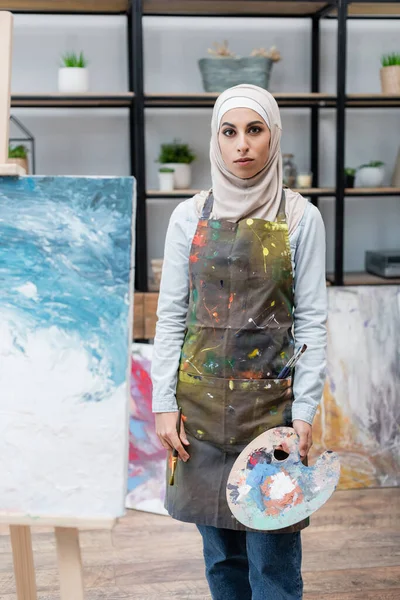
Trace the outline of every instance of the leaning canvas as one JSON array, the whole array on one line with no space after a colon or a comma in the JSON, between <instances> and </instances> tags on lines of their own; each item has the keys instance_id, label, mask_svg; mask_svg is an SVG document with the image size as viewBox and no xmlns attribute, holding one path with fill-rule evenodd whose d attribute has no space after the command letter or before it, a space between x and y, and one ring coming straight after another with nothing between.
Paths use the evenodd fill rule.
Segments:
<instances>
[{"instance_id":1,"label":"leaning canvas","mask_svg":"<svg viewBox=\"0 0 400 600\"><path fill-rule=\"evenodd\" d=\"M166 482L166 460L167 452L162 446L156 434L155 425L155 416L152 412L152 394L151 367L153 352L153 344L133 343L132 348L131 379L131 399L129 439L128 493L125 507L164 515L168 514L164 507L164 501Z\"/></svg>"},{"instance_id":2,"label":"leaning canvas","mask_svg":"<svg viewBox=\"0 0 400 600\"><path fill-rule=\"evenodd\" d=\"M123 515L126 490L130 358L133 306L135 183L133 178L24 177L20 178L0 178L0 515L22 515L109 519Z\"/></svg>"},{"instance_id":3,"label":"leaning canvas","mask_svg":"<svg viewBox=\"0 0 400 600\"><path fill-rule=\"evenodd\" d=\"M340 456L341 468L340 488L387 487L400 485L400 376L399 343L396 333L400 328L400 286L389 285L385 286L359 286L328 289L329 302L327 366L327 377L322 401L313 424L313 445L311 455L311 463L326 448L336 451Z\"/></svg>"}]
</instances>

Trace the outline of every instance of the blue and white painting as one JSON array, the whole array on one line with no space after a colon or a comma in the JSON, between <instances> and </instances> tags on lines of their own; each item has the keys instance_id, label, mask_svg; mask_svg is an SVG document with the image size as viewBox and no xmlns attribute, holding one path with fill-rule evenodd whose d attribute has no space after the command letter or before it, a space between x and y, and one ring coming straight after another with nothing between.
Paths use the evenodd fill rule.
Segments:
<instances>
[{"instance_id":1,"label":"blue and white painting","mask_svg":"<svg viewBox=\"0 0 400 600\"><path fill-rule=\"evenodd\" d=\"M0 514L47 516L55 515L82 518L113 518L123 515L127 470L130 355L133 307L135 184L134 178L66 177L34 177L10 178L2 177L0 183Z\"/></svg>"}]
</instances>

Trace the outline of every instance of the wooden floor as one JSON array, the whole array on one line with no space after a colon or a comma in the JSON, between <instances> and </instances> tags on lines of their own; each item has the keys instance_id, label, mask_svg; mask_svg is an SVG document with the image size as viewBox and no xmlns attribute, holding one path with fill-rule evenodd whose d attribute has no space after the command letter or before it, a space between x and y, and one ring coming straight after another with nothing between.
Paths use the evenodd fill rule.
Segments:
<instances>
[{"instance_id":1,"label":"wooden floor","mask_svg":"<svg viewBox=\"0 0 400 600\"><path fill-rule=\"evenodd\" d=\"M329 502L314 515L311 526L303 532L305 600L400 600L400 489L337 491ZM179 599L205 600L210 598L204 575L201 542L194 526L177 522L169 518L130 510L112 533L103 531L81 532L81 539L87 595L87 600L152 600ZM50 530L37 529L33 537L39 600L59 600L54 536ZM0 600L16 600L8 528L0 526Z\"/></svg>"}]
</instances>

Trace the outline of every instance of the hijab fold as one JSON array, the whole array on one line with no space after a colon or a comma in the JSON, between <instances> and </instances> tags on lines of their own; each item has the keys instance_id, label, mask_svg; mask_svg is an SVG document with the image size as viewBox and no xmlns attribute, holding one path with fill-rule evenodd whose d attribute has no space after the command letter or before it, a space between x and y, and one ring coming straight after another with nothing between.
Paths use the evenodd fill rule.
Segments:
<instances>
[{"instance_id":1,"label":"hijab fold","mask_svg":"<svg viewBox=\"0 0 400 600\"><path fill-rule=\"evenodd\" d=\"M282 129L279 108L273 96L267 91L259 87L249 84L242 84L228 89L219 96L214 106L211 124L210 158L211 164L212 189L214 197L214 202L211 218L216 219L225 219L236 222L244 218L259 218L269 221L275 221L278 213L282 192L282 161L280 145ZM242 179L232 174L227 168L223 160L218 140L219 126L224 113L235 108L248 107L250 104L269 126L271 134L269 158L262 170L254 176L248 179ZM286 188L286 215L289 227L289 234L295 230L303 215L307 202L304 197ZM195 196L197 212L200 216L207 193L203 192Z\"/></svg>"}]
</instances>

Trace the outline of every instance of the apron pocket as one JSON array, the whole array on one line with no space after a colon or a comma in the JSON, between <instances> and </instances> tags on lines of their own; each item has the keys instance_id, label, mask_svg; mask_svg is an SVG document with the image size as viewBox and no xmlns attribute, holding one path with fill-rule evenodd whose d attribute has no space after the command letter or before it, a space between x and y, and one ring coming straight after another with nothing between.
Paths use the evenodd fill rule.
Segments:
<instances>
[{"instance_id":1,"label":"apron pocket","mask_svg":"<svg viewBox=\"0 0 400 600\"><path fill-rule=\"evenodd\" d=\"M291 377L284 379L260 379L256 380L240 379L228 379L193 375L180 371L178 379L176 398L185 418L185 429L193 436L200 440L205 440L223 448L238 452L238 447L243 447L263 432L273 427L282 426L290 426L292 421L292 408L293 398Z\"/></svg>"}]
</instances>

